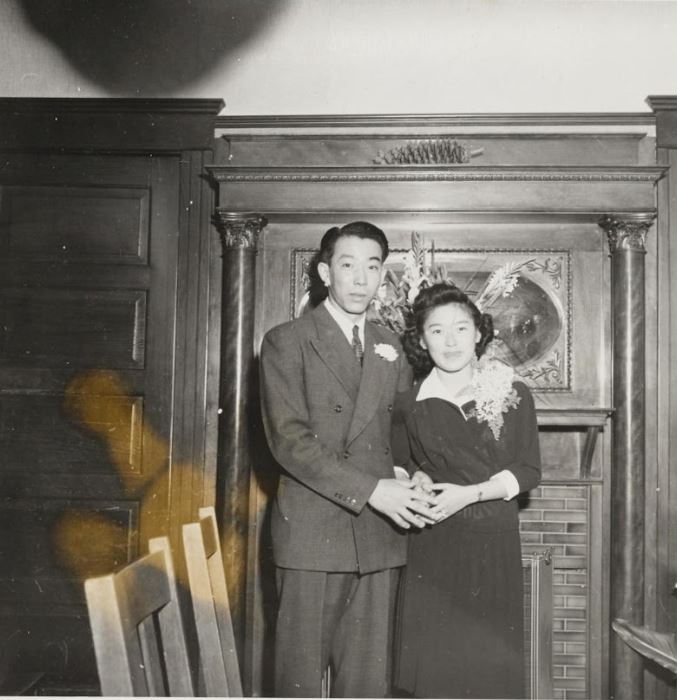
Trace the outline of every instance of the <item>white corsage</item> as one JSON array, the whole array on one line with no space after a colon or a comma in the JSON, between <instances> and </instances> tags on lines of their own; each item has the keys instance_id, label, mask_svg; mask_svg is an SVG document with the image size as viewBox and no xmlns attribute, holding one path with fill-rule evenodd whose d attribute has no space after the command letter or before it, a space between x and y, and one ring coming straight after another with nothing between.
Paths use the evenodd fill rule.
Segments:
<instances>
[{"instance_id":1,"label":"white corsage","mask_svg":"<svg viewBox=\"0 0 677 700\"><path fill-rule=\"evenodd\" d=\"M385 343L374 344L374 352L380 357L387 361L391 362L395 361L398 357L398 353L395 347L389 344Z\"/></svg>"},{"instance_id":2,"label":"white corsage","mask_svg":"<svg viewBox=\"0 0 677 700\"><path fill-rule=\"evenodd\" d=\"M495 439L499 440L504 421L504 414L511 408L515 408L521 400L512 384L516 375L511 367L495 359L485 356L479 360L472 383L472 393L475 403L473 414L479 421L486 422L489 426Z\"/></svg>"}]
</instances>

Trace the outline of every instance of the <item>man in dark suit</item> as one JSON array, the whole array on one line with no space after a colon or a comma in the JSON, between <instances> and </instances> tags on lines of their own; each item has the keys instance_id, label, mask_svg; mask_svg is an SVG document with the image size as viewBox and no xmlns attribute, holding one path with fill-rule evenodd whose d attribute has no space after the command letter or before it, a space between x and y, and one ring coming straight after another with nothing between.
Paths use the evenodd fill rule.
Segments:
<instances>
[{"instance_id":1,"label":"man in dark suit","mask_svg":"<svg viewBox=\"0 0 677 700\"><path fill-rule=\"evenodd\" d=\"M381 229L363 221L328 230L322 239L318 272L328 291L328 298L311 312L267 332L261 350L262 405L266 433L273 454L283 469L272 513L272 530L279 599L276 639L276 695L281 696L320 696L323 672L330 664L332 695L339 697L384 697L389 691L390 644L396 575L406 558L406 540L401 530L427 523L426 511L432 497L414 490L409 478L396 479L389 442L392 406L396 393L410 387L410 369L396 336L385 328L366 321L366 309L381 284L389 244Z\"/></svg>"}]
</instances>

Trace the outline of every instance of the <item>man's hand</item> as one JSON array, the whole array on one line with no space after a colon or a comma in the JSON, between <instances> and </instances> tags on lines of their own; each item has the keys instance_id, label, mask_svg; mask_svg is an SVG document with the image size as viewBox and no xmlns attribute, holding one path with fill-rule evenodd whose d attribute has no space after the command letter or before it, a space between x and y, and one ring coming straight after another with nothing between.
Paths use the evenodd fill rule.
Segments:
<instances>
[{"instance_id":1,"label":"man's hand","mask_svg":"<svg viewBox=\"0 0 677 700\"><path fill-rule=\"evenodd\" d=\"M399 526L407 530L413 525L421 528L426 524L433 524L436 520L428 515L428 509L434 502L434 496L420 492L414 490L414 482L409 480L393 479L380 479L368 502L373 508L388 517Z\"/></svg>"},{"instance_id":2,"label":"man's hand","mask_svg":"<svg viewBox=\"0 0 677 700\"><path fill-rule=\"evenodd\" d=\"M400 466L396 465L393 467L396 479L399 480L409 481L410 477L406 469Z\"/></svg>"}]
</instances>

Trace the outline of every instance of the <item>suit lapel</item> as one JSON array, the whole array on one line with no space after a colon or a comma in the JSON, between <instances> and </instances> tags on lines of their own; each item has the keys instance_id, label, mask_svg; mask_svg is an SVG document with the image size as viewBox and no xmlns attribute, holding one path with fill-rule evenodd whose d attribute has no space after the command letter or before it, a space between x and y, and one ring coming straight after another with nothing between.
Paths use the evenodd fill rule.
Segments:
<instances>
[{"instance_id":1,"label":"suit lapel","mask_svg":"<svg viewBox=\"0 0 677 700\"><path fill-rule=\"evenodd\" d=\"M332 373L341 384L351 398L355 401L360 385L361 369L345 336L339 327L322 304L313 311L317 332L317 336L310 339L311 343L320 357Z\"/></svg>"},{"instance_id":2,"label":"suit lapel","mask_svg":"<svg viewBox=\"0 0 677 700\"><path fill-rule=\"evenodd\" d=\"M347 444L351 443L363 430L376 412L381 394L386 383L386 377L396 364L387 360L375 353L374 348L377 343L381 342L381 337L376 327L369 322L365 326L365 343L364 356L361 380L351 424L347 436Z\"/></svg>"}]
</instances>

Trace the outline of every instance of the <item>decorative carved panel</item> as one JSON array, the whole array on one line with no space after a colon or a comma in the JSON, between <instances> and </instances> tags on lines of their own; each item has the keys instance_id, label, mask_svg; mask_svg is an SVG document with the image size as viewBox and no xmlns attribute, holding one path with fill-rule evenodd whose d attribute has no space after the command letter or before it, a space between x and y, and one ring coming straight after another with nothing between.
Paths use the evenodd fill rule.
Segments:
<instances>
[{"instance_id":1,"label":"decorative carved panel","mask_svg":"<svg viewBox=\"0 0 677 700\"><path fill-rule=\"evenodd\" d=\"M502 266L509 265L519 273L517 286L509 296L497 300L487 311L492 314L497 335L493 344L493 351L497 357L512 365L526 383L540 392L571 391L571 339L572 335L571 264L570 251L562 249L460 249L444 248L435 250L435 263L444 265L450 278L472 298L477 295L493 271ZM291 301L290 318L303 312L310 304L313 249L299 248L292 250ZM401 277L407 250L395 249L389 255L386 267ZM373 312L371 320L378 320Z\"/></svg>"},{"instance_id":2,"label":"decorative carved panel","mask_svg":"<svg viewBox=\"0 0 677 700\"><path fill-rule=\"evenodd\" d=\"M425 165L442 164L454 164L469 163L471 158L484 154L484 148L472 149L466 144L449 138L439 138L408 141L403 145L393 147L386 151L379 150L375 159L374 164L397 165L421 164Z\"/></svg>"}]
</instances>

